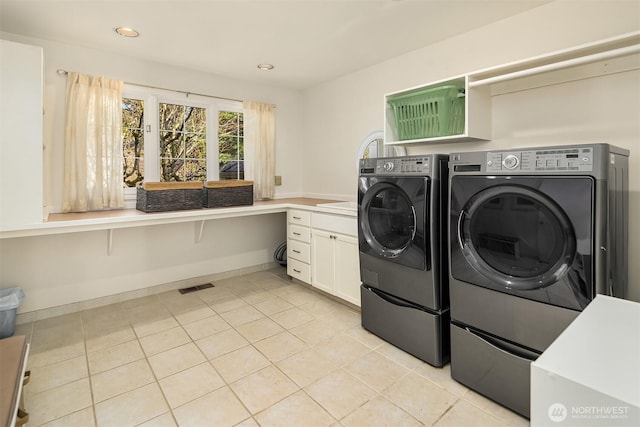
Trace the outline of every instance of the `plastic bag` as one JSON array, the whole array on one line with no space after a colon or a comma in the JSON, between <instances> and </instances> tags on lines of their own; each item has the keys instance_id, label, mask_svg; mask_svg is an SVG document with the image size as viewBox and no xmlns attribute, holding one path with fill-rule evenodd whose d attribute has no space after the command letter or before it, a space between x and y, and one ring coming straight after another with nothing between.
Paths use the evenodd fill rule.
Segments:
<instances>
[{"instance_id":1,"label":"plastic bag","mask_svg":"<svg viewBox=\"0 0 640 427\"><path fill-rule=\"evenodd\" d=\"M0 289L0 310L9 310L18 308L25 296L24 292L19 288L8 288L4 289Z\"/></svg>"}]
</instances>

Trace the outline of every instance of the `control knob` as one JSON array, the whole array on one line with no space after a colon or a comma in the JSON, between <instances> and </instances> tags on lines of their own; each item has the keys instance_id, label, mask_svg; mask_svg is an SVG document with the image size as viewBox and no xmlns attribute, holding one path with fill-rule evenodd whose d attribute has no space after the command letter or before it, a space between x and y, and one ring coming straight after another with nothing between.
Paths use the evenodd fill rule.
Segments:
<instances>
[{"instance_id":1,"label":"control knob","mask_svg":"<svg viewBox=\"0 0 640 427\"><path fill-rule=\"evenodd\" d=\"M383 168L386 172L390 172L393 171L394 167L394 163L390 161L388 161L383 164Z\"/></svg>"},{"instance_id":2,"label":"control knob","mask_svg":"<svg viewBox=\"0 0 640 427\"><path fill-rule=\"evenodd\" d=\"M519 164L519 159L516 155L510 154L506 156L505 156L502 162L503 166L507 169L512 169L516 168Z\"/></svg>"}]
</instances>

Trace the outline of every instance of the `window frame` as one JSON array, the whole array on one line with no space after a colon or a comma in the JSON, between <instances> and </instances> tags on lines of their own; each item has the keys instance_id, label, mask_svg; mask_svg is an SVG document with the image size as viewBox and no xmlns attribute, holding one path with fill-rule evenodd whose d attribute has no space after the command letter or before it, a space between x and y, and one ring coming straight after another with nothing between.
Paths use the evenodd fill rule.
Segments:
<instances>
[{"instance_id":1,"label":"window frame","mask_svg":"<svg viewBox=\"0 0 640 427\"><path fill-rule=\"evenodd\" d=\"M129 84L124 84L122 98L138 99L144 102L144 126L143 130L144 142L143 160L144 164L144 181L155 182L160 181L160 162L159 119L158 115L159 109L159 103L166 103L186 105L205 109L207 117L206 134L206 149L207 181L219 181L219 140L218 127L219 113L223 111L243 113L243 101L237 101L149 87ZM125 208L135 207L137 189L133 187L124 187Z\"/></svg>"}]
</instances>

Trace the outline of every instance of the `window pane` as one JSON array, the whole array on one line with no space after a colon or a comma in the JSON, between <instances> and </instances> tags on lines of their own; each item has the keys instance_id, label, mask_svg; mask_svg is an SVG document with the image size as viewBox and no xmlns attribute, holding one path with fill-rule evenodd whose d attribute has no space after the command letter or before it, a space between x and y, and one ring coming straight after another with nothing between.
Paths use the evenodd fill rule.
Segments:
<instances>
[{"instance_id":1,"label":"window pane","mask_svg":"<svg viewBox=\"0 0 640 427\"><path fill-rule=\"evenodd\" d=\"M160 158L160 167L161 181L165 182L172 181L184 181L184 159L166 158Z\"/></svg>"},{"instance_id":2,"label":"window pane","mask_svg":"<svg viewBox=\"0 0 640 427\"><path fill-rule=\"evenodd\" d=\"M190 107L186 107L185 112L185 123L184 130L187 132L206 133L206 111L204 108Z\"/></svg>"},{"instance_id":3,"label":"window pane","mask_svg":"<svg viewBox=\"0 0 640 427\"><path fill-rule=\"evenodd\" d=\"M127 98L123 98L122 103L122 133L123 153L124 157L123 162L123 185L126 187L134 187L144 179L143 163L144 147L144 102L141 100Z\"/></svg>"},{"instance_id":4,"label":"window pane","mask_svg":"<svg viewBox=\"0 0 640 427\"><path fill-rule=\"evenodd\" d=\"M185 157L195 159L206 159L206 136L202 134L185 134Z\"/></svg>"},{"instance_id":5,"label":"window pane","mask_svg":"<svg viewBox=\"0 0 640 427\"><path fill-rule=\"evenodd\" d=\"M160 134L160 156L168 158L182 158L184 153L183 134L176 132L161 131Z\"/></svg>"},{"instance_id":6,"label":"window pane","mask_svg":"<svg viewBox=\"0 0 640 427\"><path fill-rule=\"evenodd\" d=\"M163 103L159 103L159 126L160 130L181 131L184 129L184 120L185 106L181 105Z\"/></svg>"},{"instance_id":7,"label":"window pane","mask_svg":"<svg viewBox=\"0 0 640 427\"><path fill-rule=\"evenodd\" d=\"M185 181L206 181L206 160L186 160L184 169L185 177Z\"/></svg>"},{"instance_id":8,"label":"window pane","mask_svg":"<svg viewBox=\"0 0 640 427\"><path fill-rule=\"evenodd\" d=\"M228 136L221 136L219 139L219 161L222 165L230 161L238 158L238 140L236 137Z\"/></svg>"},{"instance_id":9,"label":"window pane","mask_svg":"<svg viewBox=\"0 0 640 427\"><path fill-rule=\"evenodd\" d=\"M142 129L144 124L143 121L143 108L144 104L142 100L131 99L127 98L123 98L122 102L123 118L123 127L134 129Z\"/></svg>"},{"instance_id":10,"label":"window pane","mask_svg":"<svg viewBox=\"0 0 640 427\"><path fill-rule=\"evenodd\" d=\"M243 114L232 112L227 112L221 111L219 118L219 135L239 135L240 128L239 123L240 123L239 118Z\"/></svg>"},{"instance_id":11,"label":"window pane","mask_svg":"<svg viewBox=\"0 0 640 427\"><path fill-rule=\"evenodd\" d=\"M144 166L143 159L139 157L129 157L125 156L124 161L124 168L125 174L124 182L126 187L135 187L137 183L143 181L144 175Z\"/></svg>"},{"instance_id":12,"label":"window pane","mask_svg":"<svg viewBox=\"0 0 640 427\"><path fill-rule=\"evenodd\" d=\"M144 138L142 130L134 129L123 129L123 148L125 156L132 156L139 157L143 155L144 151Z\"/></svg>"}]
</instances>

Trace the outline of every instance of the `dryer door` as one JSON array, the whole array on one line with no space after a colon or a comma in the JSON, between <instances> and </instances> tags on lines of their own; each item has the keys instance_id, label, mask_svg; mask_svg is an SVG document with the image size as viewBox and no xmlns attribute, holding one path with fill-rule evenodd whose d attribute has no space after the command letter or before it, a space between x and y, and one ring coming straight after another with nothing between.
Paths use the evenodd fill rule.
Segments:
<instances>
[{"instance_id":1,"label":"dryer door","mask_svg":"<svg viewBox=\"0 0 640 427\"><path fill-rule=\"evenodd\" d=\"M361 252L396 263L413 268L424 270L430 270L430 253L428 249L426 232L429 219L427 214L426 203L428 196L428 178L420 177L395 178L390 177L361 177L359 185L359 244Z\"/></svg>"},{"instance_id":2,"label":"dryer door","mask_svg":"<svg viewBox=\"0 0 640 427\"><path fill-rule=\"evenodd\" d=\"M583 308L593 297L591 236L593 227L591 222L593 207L593 181L588 178L546 178L540 177L522 178L454 177L452 181L451 242L452 276L459 280L527 298L575 309ZM459 198L460 194L467 194L463 201Z\"/></svg>"}]
</instances>

